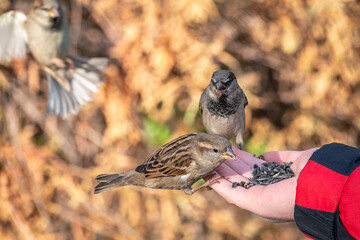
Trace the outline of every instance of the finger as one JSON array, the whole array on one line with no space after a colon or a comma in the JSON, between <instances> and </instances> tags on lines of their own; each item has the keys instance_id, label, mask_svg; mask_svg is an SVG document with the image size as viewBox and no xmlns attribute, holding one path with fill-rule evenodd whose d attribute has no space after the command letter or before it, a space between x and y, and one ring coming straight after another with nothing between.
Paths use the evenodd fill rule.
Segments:
<instances>
[{"instance_id":1,"label":"finger","mask_svg":"<svg viewBox=\"0 0 360 240\"><path fill-rule=\"evenodd\" d=\"M253 177L252 176L252 174L253 168L249 166L243 162L239 160L228 160L223 163L225 164L231 168L234 171L238 174L243 176L247 178Z\"/></svg>"},{"instance_id":2,"label":"finger","mask_svg":"<svg viewBox=\"0 0 360 240\"><path fill-rule=\"evenodd\" d=\"M228 181L232 184L234 182L239 182L243 181L247 182L248 180L247 178L241 175L240 175L230 167L226 164L221 164L216 170L217 173L222 176Z\"/></svg>"},{"instance_id":3,"label":"finger","mask_svg":"<svg viewBox=\"0 0 360 240\"><path fill-rule=\"evenodd\" d=\"M220 179L218 183L213 185L212 188L227 201L263 217L271 219L288 219L293 220L293 213L295 198L296 179L288 179L269 186L257 186L247 189L240 187L232 188L232 183L225 179Z\"/></svg>"},{"instance_id":4,"label":"finger","mask_svg":"<svg viewBox=\"0 0 360 240\"><path fill-rule=\"evenodd\" d=\"M242 187L238 187L234 188L232 187L233 183L229 178L230 177L224 177L226 178L219 179L217 183L212 185L212 189L218 193L220 195L227 201L230 203L233 203L240 207L244 208L245 205L247 205L248 198L246 198L247 191L248 190ZM223 174L227 176L231 176L231 171L225 170L227 169L223 167L219 167L219 172L216 171L218 174L223 176ZM242 178L238 178L239 181ZM231 179L234 180L234 178Z\"/></svg>"},{"instance_id":5,"label":"finger","mask_svg":"<svg viewBox=\"0 0 360 240\"><path fill-rule=\"evenodd\" d=\"M317 150L319 148L314 148L304 151L277 151L267 152L263 154L264 158L265 161L270 162L276 162L281 164L285 162L291 162L289 161L295 162L299 157L305 153L310 153L305 155L310 155L311 156L313 152Z\"/></svg>"},{"instance_id":6,"label":"finger","mask_svg":"<svg viewBox=\"0 0 360 240\"><path fill-rule=\"evenodd\" d=\"M254 164L258 164L259 165L264 162L264 161L260 159L255 157L249 153L245 151L240 150L237 148L233 146L233 149L237 159L242 161L246 164L251 167L253 167Z\"/></svg>"},{"instance_id":7,"label":"finger","mask_svg":"<svg viewBox=\"0 0 360 240\"><path fill-rule=\"evenodd\" d=\"M225 200L238 206L242 208L253 212L262 216L262 205L258 203L262 202L262 198L259 198L264 190L266 186L255 186L249 189L243 187L239 187L233 188L232 185L233 180L239 181L244 178L240 176L238 177L234 177L233 172L225 166L221 166L217 171L221 175L226 175L226 177L218 180L217 184L212 185L212 189L222 196Z\"/></svg>"},{"instance_id":8,"label":"finger","mask_svg":"<svg viewBox=\"0 0 360 240\"><path fill-rule=\"evenodd\" d=\"M297 155L297 151L270 151L272 152L267 152L263 154L264 160L267 162L276 162L282 164L285 162L291 161L290 160L291 156L293 156L296 158L298 158L294 155Z\"/></svg>"}]
</instances>

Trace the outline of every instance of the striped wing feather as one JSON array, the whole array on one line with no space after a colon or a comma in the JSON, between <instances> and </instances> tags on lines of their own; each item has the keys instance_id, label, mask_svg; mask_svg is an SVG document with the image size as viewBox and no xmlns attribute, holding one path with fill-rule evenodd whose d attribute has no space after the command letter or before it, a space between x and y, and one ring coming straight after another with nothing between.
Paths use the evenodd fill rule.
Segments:
<instances>
[{"instance_id":1,"label":"striped wing feather","mask_svg":"<svg viewBox=\"0 0 360 240\"><path fill-rule=\"evenodd\" d=\"M186 170L190 165L193 160L190 151L191 141L196 134L192 133L180 137L170 142L162 147L157 151L148 159L142 164L137 167L135 171L145 174L145 177L149 178L164 177L176 176L183 175L187 174Z\"/></svg>"}]
</instances>

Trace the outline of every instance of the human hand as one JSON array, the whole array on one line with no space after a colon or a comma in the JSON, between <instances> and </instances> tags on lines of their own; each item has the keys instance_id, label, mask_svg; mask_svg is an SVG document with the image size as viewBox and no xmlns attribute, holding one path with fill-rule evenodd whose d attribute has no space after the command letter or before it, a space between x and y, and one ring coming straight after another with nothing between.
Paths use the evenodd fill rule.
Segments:
<instances>
[{"instance_id":1,"label":"human hand","mask_svg":"<svg viewBox=\"0 0 360 240\"><path fill-rule=\"evenodd\" d=\"M263 154L265 161L257 158L246 152L233 147L237 159L231 161L227 160L214 171L225 178L218 180L218 184L211 185L213 189L230 203L232 203L244 209L254 213L270 221L279 222L294 220L294 211L297 180L300 173L313 153L317 148L301 151L276 151ZM264 162L275 162L283 164L292 161L291 168L295 174L295 177L281 181L277 183L266 186L258 185L252 187L248 189L241 187L232 188L232 183L235 182L247 181L251 178L254 164L260 164Z\"/></svg>"}]
</instances>

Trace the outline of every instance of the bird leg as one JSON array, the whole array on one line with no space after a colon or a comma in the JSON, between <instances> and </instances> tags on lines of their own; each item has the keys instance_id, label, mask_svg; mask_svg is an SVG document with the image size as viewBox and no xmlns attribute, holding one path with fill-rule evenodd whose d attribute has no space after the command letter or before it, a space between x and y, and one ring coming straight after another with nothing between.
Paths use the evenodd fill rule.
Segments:
<instances>
[{"instance_id":1,"label":"bird leg","mask_svg":"<svg viewBox=\"0 0 360 240\"><path fill-rule=\"evenodd\" d=\"M59 58L53 58L51 61L56 67L61 68L65 68L66 66L65 62L63 62L65 61Z\"/></svg>"},{"instance_id":2,"label":"bird leg","mask_svg":"<svg viewBox=\"0 0 360 240\"><path fill-rule=\"evenodd\" d=\"M75 65L73 60L69 58L66 58L66 63L67 61L69 68L69 72L70 70L71 74L74 74L75 72Z\"/></svg>"},{"instance_id":3,"label":"bird leg","mask_svg":"<svg viewBox=\"0 0 360 240\"><path fill-rule=\"evenodd\" d=\"M58 58L54 58L51 60L53 64L54 64L56 68L60 68L64 69L67 68L70 72L72 74L76 73L75 72L75 65L73 61L69 58L66 58L65 60Z\"/></svg>"},{"instance_id":4,"label":"bird leg","mask_svg":"<svg viewBox=\"0 0 360 240\"><path fill-rule=\"evenodd\" d=\"M203 184L199 186L198 187L185 189L184 192L189 195L190 195L205 187L211 188L211 185L215 184L213 183L218 183L218 180L224 177L220 176L218 176L214 177L215 173L214 173L212 177Z\"/></svg>"}]
</instances>

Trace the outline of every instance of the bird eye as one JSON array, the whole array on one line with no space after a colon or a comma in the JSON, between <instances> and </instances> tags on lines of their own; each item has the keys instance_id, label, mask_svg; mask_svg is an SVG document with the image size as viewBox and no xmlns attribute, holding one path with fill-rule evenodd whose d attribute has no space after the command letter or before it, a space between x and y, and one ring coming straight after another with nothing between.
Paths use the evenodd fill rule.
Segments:
<instances>
[{"instance_id":1,"label":"bird eye","mask_svg":"<svg viewBox=\"0 0 360 240\"><path fill-rule=\"evenodd\" d=\"M215 148L212 150L217 153L219 151L217 150L219 149Z\"/></svg>"}]
</instances>

